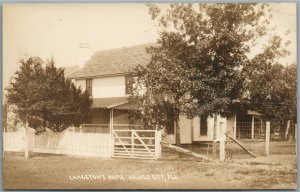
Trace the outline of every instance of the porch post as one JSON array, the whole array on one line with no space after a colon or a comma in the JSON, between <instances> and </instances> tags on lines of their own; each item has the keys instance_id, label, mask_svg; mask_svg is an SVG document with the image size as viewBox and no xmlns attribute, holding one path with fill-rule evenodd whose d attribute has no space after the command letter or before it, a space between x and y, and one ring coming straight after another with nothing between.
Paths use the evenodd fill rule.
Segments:
<instances>
[{"instance_id":1,"label":"porch post","mask_svg":"<svg viewBox=\"0 0 300 192\"><path fill-rule=\"evenodd\" d=\"M113 109L110 109L109 113L110 111L110 120L109 125L111 135L112 133L112 115L111 110Z\"/></svg>"},{"instance_id":2,"label":"porch post","mask_svg":"<svg viewBox=\"0 0 300 192\"><path fill-rule=\"evenodd\" d=\"M110 150L111 153L111 157L113 154L114 141L113 130L113 110L111 107L110 112L110 124L109 124L111 139L111 152Z\"/></svg>"},{"instance_id":3,"label":"porch post","mask_svg":"<svg viewBox=\"0 0 300 192\"><path fill-rule=\"evenodd\" d=\"M254 139L254 114L252 117L251 133L251 139Z\"/></svg>"},{"instance_id":4,"label":"porch post","mask_svg":"<svg viewBox=\"0 0 300 192\"><path fill-rule=\"evenodd\" d=\"M110 128L110 130L112 134L113 126L113 108L111 108L110 111L110 126L109 124Z\"/></svg>"},{"instance_id":5,"label":"porch post","mask_svg":"<svg viewBox=\"0 0 300 192\"><path fill-rule=\"evenodd\" d=\"M114 112L112 107L111 111L112 115L111 119L112 117L112 122L111 120L112 126L112 131L114 128L114 118L113 120L114 116L114 115L113 111Z\"/></svg>"}]
</instances>

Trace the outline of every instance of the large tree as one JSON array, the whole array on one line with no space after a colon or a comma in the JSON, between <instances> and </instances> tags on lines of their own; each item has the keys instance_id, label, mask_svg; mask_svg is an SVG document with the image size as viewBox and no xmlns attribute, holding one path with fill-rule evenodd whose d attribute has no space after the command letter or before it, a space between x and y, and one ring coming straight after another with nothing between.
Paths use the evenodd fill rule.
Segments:
<instances>
[{"instance_id":1,"label":"large tree","mask_svg":"<svg viewBox=\"0 0 300 192\"><path fill-rule=\"evenodd\" d=\"M296 116L296 68L294 64L285 67L285 66L278 64L273 65L269 65L267 69L259 70L253 70L251 74L255 73L255 75L251 76L247 85L249 91L248 102L248 108L255 110L261 113L265 118L270 120L275 119L282 121L295 120Z\"/></svg>"},{"instance_id":2,"label":"large tree","mask_svg":"<svg viewBox=\"0 0 300 192\"><path fill-rule=\"evenodd\" d=\"M16 106L16 112L21 121L25 124L26 133L28 131L28 127L35 129L37 134L40 133L45 132L47 128L55 132L59 132L64 130L70 126L77 126L85 121L92 101L86 91L83 92L80 88L76 88L72 82L64 77L64 71L61 67L56 69L53 58L47 62L45 67L43 67L41 60L35 57L30 57L30 58L20 60L20 67L15 74L15 76L12 80L12 87L8 92L8 103ZM28 157L28 150L25 155Z\"/></svg>"},{"instance_id":3,"label":"large tree","mask_svg":"<svg viewBox=\"0 0 300 192\"><path fill-rule=\"evenodd\" d=\"M285 128L285 124L288 120L292 120L292 122L296 123L297 110L296 105L297 99L296 94L297 80L296 66L297 65L293 64L286 66L276 63L271 64L266 62L262 65L256 66L256 63L253 63L254 66L249 67L249 76L247 84L248 96L248 101L244 103L246 104L248 109L255 110L262 114L262 117L272 122L273 125L272 128L280 128L282 134Z\"/></svg>"},{"instance_id":4,"label":"large tree","mask_svg":"<svg viewBox=\"0 0 300 192\"><path fill-rule=\"evenodd\" d=\"M252 48L258 40L267 34L269 18L267 4L228 3L226 4L171 4L167 10L161 10L157 5L149 5L149 12L153 20L157 22L159 30L159 37L156 45L149 48L148 51L152 56L150 63L146 66L138 66L131 74L137 77L133 98L139 99L140 107L141 111L145 117L147 125L152 125L159 124L163 126L170 113L176 123L176 143L179 144L180 140L178 120L180 114L192 118L200 114L208 116L214 116L214 122L213 139L216 140L217 114L225 117L241 108L245 94L245 80L248 76L244 69L253 61L249 57ZM214 141L213 151L215 154L216 148ZM145 91L145 94L141 96L141 89Z\"/></svg>"}]
</instances>

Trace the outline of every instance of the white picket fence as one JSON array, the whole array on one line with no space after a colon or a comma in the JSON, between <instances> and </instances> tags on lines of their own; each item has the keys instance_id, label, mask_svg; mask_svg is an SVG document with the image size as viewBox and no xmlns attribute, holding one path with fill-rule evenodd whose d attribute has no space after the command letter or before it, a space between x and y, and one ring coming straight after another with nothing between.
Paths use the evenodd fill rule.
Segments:
<instances>
[{"instance_id":1,"label":"white picket fence","mask_svg":"<svg viewBox=\"0 0 300 192\"><path fill-rule=\"evenodd\" d=\"M3 150L6 151L22 151L23 149L23 137L24 137L22 132L3 132Z\"/></svg>"},{"instance_id":2,"label":"white picket fence","mask_svg":"<svg viewBox=\"0 0 300 192\"><path fill-rule=\"evenodd\" d=\"M40 135L29 134L29 140L32 144L29 143L29 150L34 152L45 153L63 154L74 155L86 156L105 157L110 157L112 149L111 148L111 135L108 133L83 133L65 132L57 133L51 132L47 132ZM24 137L22 132L3 132L3 137L4 151L24 151Z\"/></svg>"},{"instance_id":3,"label":"white picket fence","mask_svg":"<svg viewBox=\"0 0 300 192\"><path fill-rule=\"evenodd\" d=\"M29 151L40 153L62 154L71 155L103 157L115 157L123 153L122 149L127 151L128 146L132 153L129 157L132 158L145 158L156 159L161 156L161 131L155 130L141 130L125 129L113 130L114 136L109 132L91 133L73 132L67 131L58 133L52 132L46 132L36 136L33 131L30 129L28 136ZM24 151L24 147L26 144L25 131L21 132L3 132L3 141L4 151ZM119 142L122 141L122 146L127 145L119 150L120 146L116 142L116 137ZM123 136L118 132L126 133L130 133L131 137ZM131 143L123 144L127 142L128 138ZM127 153L121 157L128 157Z\"/></svg>"},{"instance_id":4,"label":"white picket fence","mask_svg":"<svg viewBox=\"0 0 300 192\"><path fill-rule=\"evenodd\" d=\"M60 154L79 155L86 156L109 157L111 156L111 137L109 133L105 134L106 133L75 133L71 132L57 133L48 132L40 135L36 137L35 135L33 152L48 153Z\"/></svg>"}]
</instances>

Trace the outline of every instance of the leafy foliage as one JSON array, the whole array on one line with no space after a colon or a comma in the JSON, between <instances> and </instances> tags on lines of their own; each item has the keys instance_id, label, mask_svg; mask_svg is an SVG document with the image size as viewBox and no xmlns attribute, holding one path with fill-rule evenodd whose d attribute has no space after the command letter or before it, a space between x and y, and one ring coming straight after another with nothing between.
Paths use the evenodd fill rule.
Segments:
<instances>
[{"instance_id":1,"label":"leafy foliage","mask_svg":"<svg viewBox=\"0 0 300 192\"><path fill-rule=\"evenodd\" d=\"M65 79L64 74L64 70L61 68L56 68L53 59L47 62L45 69L42 66L41 60L33 57L27 59L22 59L20 62L20 67L15 76L12 83L13 87L8 93L8 103L13 104L17 106L17 114L24 123L27 121L30 127L34 128L38 132L43 132L48 128L56 132L62 131L72 125L77 126L83 122L87 117L91 103L92 102L87 92L82 92L81 88L76 88L74 84L69 80Z\"/></svg>"},{"instance_id":2,"label":"leafy foliage","mask_svg":"<svg viewBox=\"0 0 300 192\"><path fill-rule=\"evenodd\" d=\"M270 120L275 120L285 122L288 120L296 120L296 116L297 112L296 105L297 100L296 93L296 86L297 88L296 80L297 76L295 63L285 67L279 64L275 64L269 65L266 64L259 67L252 66L256 68L251 71L252 76L249 76L249 81L247 85L249 92L248 108L255 110L259 112L264 115L264 117Z\"/></svg>"},{"instance_id":3,"label":"leafy foliage","mask_svg":"<svg viewBox=\"0 0 300 192\"><path fill-rule=\"evenodd\" d=\"M178 121L179 113L191 118L201 114L211 116L218 113L223 117L248 107L246 93L250 87L246 86L253 69L249 70L249 66L255 66L254 62L264 67L264 61L272 62L277 58L286 54L286 50L282 48L279 37L274 37L269 46L250 60L249 54L260 38L266 36L268 30L269 20L271 16L268 11L268 4L230 3L226 4L171 4L167 10L162 10L156 5L149 5L149 12L153 20L158 23L160 35L156 46L151 46L148 50L152 57L150 63L145 67L139 66L132 71L132 75L136 77L136 86L132 98L139 101L140 110L144 117L145 124L154 127L158 125L165 126L169 116L173 116L174 120Z\"/></svg>"}]
</instances>

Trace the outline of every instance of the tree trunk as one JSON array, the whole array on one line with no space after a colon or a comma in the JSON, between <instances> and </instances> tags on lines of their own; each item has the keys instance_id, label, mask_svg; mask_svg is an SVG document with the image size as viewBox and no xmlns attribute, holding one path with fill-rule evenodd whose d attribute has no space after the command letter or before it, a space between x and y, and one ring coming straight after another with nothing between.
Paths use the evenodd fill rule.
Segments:
<instances>
[{"instance_id":1,"label":"tree trunk","mask_svg":"<svg viewBox=\"0 0 300 192\"><path fill-rule=\"evenodd\" d=\"M217 116L215 113L214 118L213 133L213 137L212 150L212 154L213 158L217 158L217 143L215 142L217 134Z\"/></svg>"},{"instance_id":2,"label":"tree trunk","mask_svg":"<svg viewBox=\"0 0 300 192\"><path fill-rule=\"evenodd\" d=\"M180 144L180 131L179 122L178 124L179 119L177 117L175 121L176 136L176 145L179 146Z\"/></svg>"},{"instance_id":3,"label":"tree trunk","mask_svg":"<svg viewBox=\"0 0 300 192\"><path fill-rule=\"evenodd\" d=\"M26 120L25 126L25 130L24 145L24 154L26 161L29 157L29 137L28 139L29 135L28 123Z\"/></svg>"}]
</instances>

